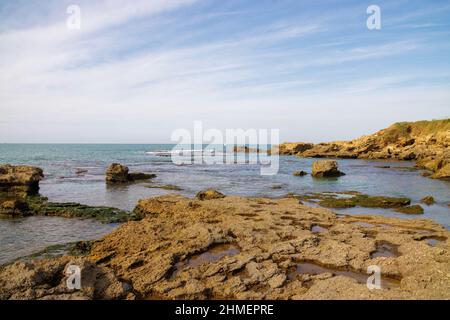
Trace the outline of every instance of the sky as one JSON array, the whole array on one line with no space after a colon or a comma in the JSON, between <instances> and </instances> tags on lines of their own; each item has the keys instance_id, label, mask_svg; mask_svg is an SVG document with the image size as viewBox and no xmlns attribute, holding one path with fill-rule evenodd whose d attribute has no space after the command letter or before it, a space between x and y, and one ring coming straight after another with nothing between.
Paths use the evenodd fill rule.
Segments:
<instances>
[{"instance_id":1,"label":"sky","mask_svg":"<svg viewBox=\"0 0 450 320\"><path fill-rule=\"evenodd\" d=\"M450 113L450 2L434 0L353 0L308 1L294 0L96 0L24 0L8 1L0 0L0 143L168 143L173 131L181 128L192 129L194 121L201 120L204 128L280 129L281 141L307 141L316 142L354 138L377 131L395 122L448 118ZM372 4L380 7L381 30L369 30L366 23L370 15L366 10ZM77 5L80 10L80 29L69 28L66 21L74 15L66 12L69 5Z\"/></svg>"}]
</instances>

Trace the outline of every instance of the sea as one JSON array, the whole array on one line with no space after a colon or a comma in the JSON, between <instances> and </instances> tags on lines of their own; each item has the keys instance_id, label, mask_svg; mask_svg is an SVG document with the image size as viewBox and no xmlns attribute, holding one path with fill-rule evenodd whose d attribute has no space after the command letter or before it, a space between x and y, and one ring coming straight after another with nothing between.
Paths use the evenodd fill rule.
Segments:
<instances>
[{"instance_id":1,"label":"sea","mask_svg":"<svg viewBox=\"0 0 450 320\"><path fill-rule=\"evenodd\" d=\"M42 167L46 178L40 183L40 194L55 202L76 202L84 204L115 207L132 211L138 200L170 193L176 193L192 198L198 191L208 188L213 188L227 195L278 198L291 193L358 191L370 195L409 197L413 204L418 204L421 198L431 195L437 200L433 206L422 205L426 213L419 216L406 215L386 209L357 208L333 210L338 213L353 214L372 214L409 219L413 218L432 219L450 230L450 182L422 177L419 170L413 170L414 163L406 161L382 161L351 159L338 159L339 169L347 174L339 178L327 179L314 179L309 175L302 177L293 177L292 172L302 170L310 172L313 159L290 156L280 156L278 173L271 175L261 175L261 165L239 161L224 164L188 163L176 163L170 155L174 145L168 144L0 144L0 163L21 164ZM12 219L0 219L0 264L34 253L48 246L76 241L97 239L117 228L119 224L103 224L91 219L70 219L58 217L25 217ZM115 162L127 165L131 171L153 173L158 176L152 180L118 186L108 186L105 182L105 171L110 164ZM193 149L192 156L197 157L206 151ZM168 185L175 186L182 190L168 190L160 187ZM392 168L379 168L383 166Z\"/></svg>"}]
</instances>

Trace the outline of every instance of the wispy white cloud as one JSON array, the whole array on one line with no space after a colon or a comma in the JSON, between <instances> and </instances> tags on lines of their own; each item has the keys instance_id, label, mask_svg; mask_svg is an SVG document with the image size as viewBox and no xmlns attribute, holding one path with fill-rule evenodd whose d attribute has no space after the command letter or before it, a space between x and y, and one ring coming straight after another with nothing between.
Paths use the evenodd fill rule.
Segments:
<instances>
[{"instance_id":1,"label":"wispy white cloud","mask_svg":"<svg viewBox=\"0 0 450 320\"><path fill-rule=\"evenodd\" d=\"M7 140L26 141L25 132L34 132L36 138L47 141L55 139L92 142L149 142L167 141L171 130L191 121L200 119L217 126L269 127L283 125L287 132L294 132L300 117L312 123L328 116L327 123L336 118L330 113L352 110L353 114L365 117L362 106L367 97L372 107L381 102L385 110L397 103L406 106L411 93L406 84L424 76L407 70L385 70L385 74L357 71L350 78L341 76L353 70L364 68L364 62L381 61L414 53L424 46L420 40L390 38L374 43L357 41L350 35L344 40L326 35L334 30L325 22L304 22L287 17L253 25L230 34L225 32L218 36L208 33L208 22L184 33L179 31L187 24L175 15L181 10L195 7L200 0L115 1L90 2L82 6L82 28L80 32L68 31L64 21L53 21L48 25L6 30L0 34L0 136ZM436 105L433 109L439 115L448 96L446 87L427 88L434 98L426 101L426 95L412 94L418 98L412 104L416 107ZM141 22L148 28L140 35L130 33L129 27ZM249 10L221 11L226 16L249 16ZM174 30L166 30L158 18L168 15ZM160 45L151 43L156 33L163 41ZM374 92L389 92L389 97L377 97ZM391 116L391 112L384 112L385 118ZM222 13L215 9L210 15ZM316 37L322 37L323 41L315 41ZM313 125L309 132L317 132ZM423 114L416 110L415 117Z\"/></svg>"}]
</instances>

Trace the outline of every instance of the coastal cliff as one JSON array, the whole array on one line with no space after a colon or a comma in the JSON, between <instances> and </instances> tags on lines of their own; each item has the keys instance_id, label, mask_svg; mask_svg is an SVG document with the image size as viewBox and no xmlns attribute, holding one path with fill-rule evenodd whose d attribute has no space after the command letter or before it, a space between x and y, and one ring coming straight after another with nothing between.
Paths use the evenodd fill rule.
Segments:
<instances>
[{"instance_id":1,"label":"coastal cliff","mask_svg":"<svg viewBox=\"0 0 450 320\"><path fill-rule=\"evenodd\" d=\"M377 159L410 160L415 160L418 167L433 172L431 178L450 178L450 119L440 120L396 123L387 128L370 135L364 136L354 140L348 141L338 141L315 144L311 143L299 142L295 143L289 142L281 144L278 148L281 155L294 155L302 157L311 157Z\"/></svg>"}]
</instances>

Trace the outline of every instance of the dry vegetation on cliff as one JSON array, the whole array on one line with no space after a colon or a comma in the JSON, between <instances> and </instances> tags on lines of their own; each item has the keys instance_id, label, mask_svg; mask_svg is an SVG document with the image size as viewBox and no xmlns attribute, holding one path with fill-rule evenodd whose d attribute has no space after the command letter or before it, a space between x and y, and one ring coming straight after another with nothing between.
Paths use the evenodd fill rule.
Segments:
<instances>
[{"instance_id":1,"label":"dry vegetation on cliff","mask_svg":"<svg viewBox=\"0 0 450 320\"><path fill-rule=\"evenodd\" d=\"M450 178L450 119L440 120L396 123L387 128L370 135L365 136L351 141L338 141L316 144L300 142L296 143L284 143L279 146L279 150L280 154L291 155L295 155L303 157L325 157L348 158L378 159L413 160L417 161L417 166L433 172L432 178Z\"/></svg>"}]
</instances>

